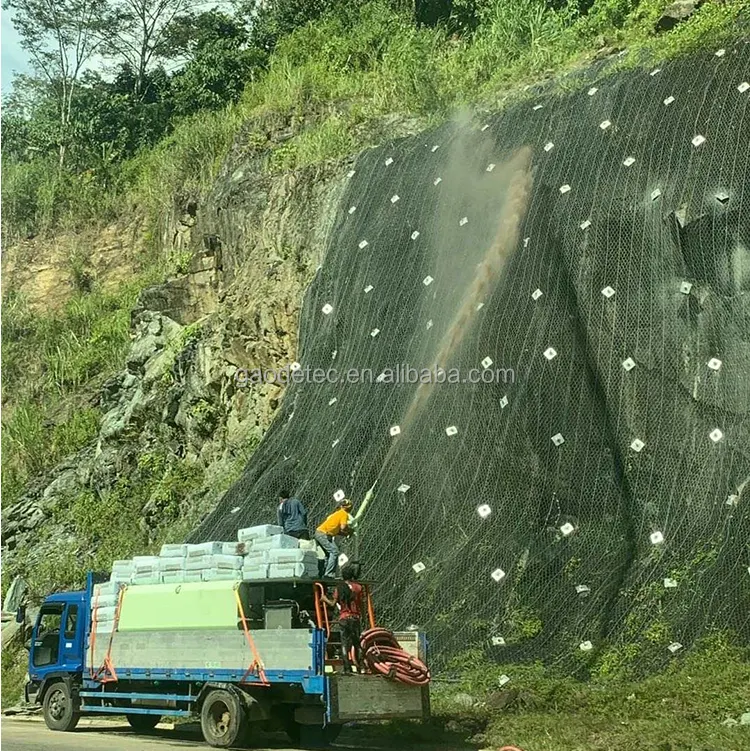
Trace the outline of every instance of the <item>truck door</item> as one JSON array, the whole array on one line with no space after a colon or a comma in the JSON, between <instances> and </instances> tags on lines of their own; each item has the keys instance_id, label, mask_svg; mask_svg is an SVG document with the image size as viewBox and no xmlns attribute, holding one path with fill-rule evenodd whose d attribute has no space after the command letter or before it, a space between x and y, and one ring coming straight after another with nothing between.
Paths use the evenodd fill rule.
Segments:
<instances>
[{"instance_id":1,"label":"truck door","mask_svg":"<svg viewBox=\"0 0 750 751\"><path fill-rule=\"evenodd\" d=\"M42 679L48 673L58 669L61 662L61 647L63 636L63 619L66 603L50 603L42 606L33 632L32 647L30 658L31 675L32 679Z\"/></svg>"},{"instance_id":2,"label":"truck door","mask_svg":"<svg viewBox=\"0 0 750 751\"><path fill-rule=\"evenodd\" d=\"M68 603L65 610L63 623L65 624L62 636L62 653L61 664L66 671L77 672L83 667L82 631L83 627L82 618L79 612L80 607L78 603Z\"/></svg>"},{"instance_id":3,"label":"truck door","mask_svg":"<svg viewBox=\"0 0 750 751\"><path fill-rule=\"evenodd\" d=\"M50 672L77 672L81 670L83 661L82 634L83 628L80 603L58 602L43 604L36 623L32 640L31 663L32 673L31 677L35 680L41 680Z\"/></svg>"}]
</instances>

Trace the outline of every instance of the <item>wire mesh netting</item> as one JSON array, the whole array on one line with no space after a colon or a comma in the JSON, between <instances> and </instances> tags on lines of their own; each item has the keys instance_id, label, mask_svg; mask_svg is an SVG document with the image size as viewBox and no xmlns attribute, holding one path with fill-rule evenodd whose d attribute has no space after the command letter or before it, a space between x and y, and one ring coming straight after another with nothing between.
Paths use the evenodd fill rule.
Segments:
<instances>
[{"instance_id":1,"label":"wire mesh netting","mask_svg":"<svg viewBox=\"0 0 750 751\"><path fill-rule=\"evenodd\" d=\"M469 647L486 648L503 660L534 657L575 667L605 644L636 644L649 665L657 665L710 629L733 629L750 638L750 292L750 53L744 44L653 69L621 72L566 96L543 94L482 122L459 122L362 154L352 171L324 263L307 292L301 321L298 382L289 385L278 416L242 476L192 539L231 539L238 528L273 520L279 489L287 486L305 501L315 525L331 511L339 488L358 503L376 480L375 494L360 521L358 553L368 577L375 578L379 619L396 628L416 625L429 632L434 653L446 657Z\"/></svg>"}]
</instances>

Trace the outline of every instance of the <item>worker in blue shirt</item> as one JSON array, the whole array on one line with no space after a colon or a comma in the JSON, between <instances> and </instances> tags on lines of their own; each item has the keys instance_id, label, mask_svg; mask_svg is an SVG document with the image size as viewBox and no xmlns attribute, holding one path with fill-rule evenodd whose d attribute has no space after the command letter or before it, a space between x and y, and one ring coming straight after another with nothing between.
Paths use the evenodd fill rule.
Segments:
<instances>
[{"instance_id":1,"label":"worker in blue shirt","mask_svg":"<svg viewBox=\"0 0 750 751\"><path fill-rule=\"evenodd\" d=\"M307 522L307 513L305 507L299 499L290 495L287 491L282 491L279 495L280 502L277 511L277 524L283 528L283 533L300 540L310 540Z\"/></svg>"}]
</instances>

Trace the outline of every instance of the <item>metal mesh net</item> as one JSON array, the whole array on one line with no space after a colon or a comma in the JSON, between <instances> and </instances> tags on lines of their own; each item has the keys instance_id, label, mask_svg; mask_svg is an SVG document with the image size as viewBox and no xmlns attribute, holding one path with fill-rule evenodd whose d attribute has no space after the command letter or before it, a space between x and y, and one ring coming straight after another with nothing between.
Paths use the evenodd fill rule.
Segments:
<instances>
[{"instance_id":1,"label":"metal mesh net","mask_svg":"<svg viewBox=\"0 0 750 751\"><path fill-rule=\"evenodd\" d=\"M394 627L421 626L442 656L470 647L486 648L503 659L540 658L575 669L605 644L637 643L643 659L655 667L711 628L733 628L750 638L750 246L750 85L750 55L746 44L650 70L620 73L566 95L541 94L481 123L458 122L363 154L353 170L325 260L308 291L303 309L298 360L307 380L289 386L276 420L240 479L195 534L194 540L232 538L237 528L272 520L279 488L290 487L304 500L315 523L332 510L337 488L358 502L376 480L375 494L360 522L359 553L367 575L380 581L375 594L380 618ZM403 383L438 363L457 383ZM313 374L336 368L337 378ZM350 368L361 382L347 383Z\"/></svg>"}]
</instances>

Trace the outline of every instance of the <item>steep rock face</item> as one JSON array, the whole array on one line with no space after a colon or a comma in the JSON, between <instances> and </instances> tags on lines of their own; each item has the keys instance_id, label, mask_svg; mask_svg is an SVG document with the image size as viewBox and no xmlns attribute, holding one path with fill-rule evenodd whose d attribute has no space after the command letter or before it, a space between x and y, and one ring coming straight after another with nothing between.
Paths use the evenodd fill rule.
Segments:
<instances>
[{"instance_id":1,"label":"steep rock face","mask_svg":"<svg viewBox=\"0 0 750 751\"><path fill-rule=\"evenodd\" d=\"M132 344L123 370L103 384L99 400L103 414L97 441L35 481L18 503L3 509L4 543L10 568L27 576L34 585L34 568L56 544L72 545L85 560L91 554L79 543L64 512L81 493L93 493L104 505L125 477L138 475L142 462L158 452L190 465L203 479L173 508L158 492L142 506L141 525L147 540L158 541L188 532L182 523L208 512L254 450L274 416L284 393L284 384L268 382L251 389L237 387L246 369L282 369L294 360L303 292L319 266L346 168L342 163L286 175L270 175L264 167L263 156L235 148L204 206L191 205L165 222L163 237L169 252L190 250L189 271L143 291L132 313Z\"/></svg>"},{"instance_id":2,"label":"steep rock face","mask_svg":"<svg viewBox=\"0 0 750 751\"><path fill-rule=\"evenodd\" d=\"M605 644L626 645L630 656L653 668L710 629L731 628L748 635L750 627L750 510L748 506L750 385L748 283L747 161L734 159L750 138L747 110L748 45L741 44L720 54L603 78L561 98L540 91L534 99L472 126L461 122L366 153L353 166L323 266L307 293L297 357L303 370L370 373L354 383L341 378L305 379L291 387L266 438L243 474L192 539L231 538L238 527L271 518L276 491L288 483L308 502L313 520L326 514L339 487L359 500L377 479L376 495L363 520L360 553L370 575L383 582L377 594L384 616L395 625L421 624L445 654L470 646L504 647L503 658L543 657L576 670ZM458 382L421 390L415 381L376 380L399 366L430 367L436 363L462 372ZM514 206L514 176L526 148L531 149L533 189L528 205ZM470 368L502 370L490 384L466 381Z\"/></svg>"},{"instance_id":3,"label":"steep rock face","mask_svg":"<svg viewBox=\"0 0 750 751\"><path fill-rule=\"evenodd\" d=\"M11 291L22 296L32 310L47 312L58 310L68 301L74 289L96 284L106 291L112 291L130 278L143 251L143 238L137 220L127 224L113 224L102 229L79 234L61 233L52 240L37 239L25 240L3 250L2 264L4 295Z\"/></svg>"},{"instance_id":4,"label":"steep rock face","mask_svg":"<svg viewBox=\"0 0 750 751\"><path fill-rule=\"evenodd\" d=\"M539 100L470 126L452 125L369 152L356 161L270 177L246 133L240 135L213 191L200 205L188 202L162 231L166 244L193 252L190 272L144 292L133 313L134 343L125 369L102 388L104 416L98 440L36 483L16 506L3 511L5 544L30 570L56 540L77 541L58 513L79 490L94 491L104 504L120 479L139 471L139 461L158 447L199 468L204 480L173 507L157 492L138 510L150 540L178 529L178 519L207 515L192 539L231 538L237 527L272 518L275 494L283 482L302 493L315 521L330 509L333 491L342 487L358 500L376 479L378 491L363 524L360 553L370 573L379 579L378 612L395 626L424 625L445 655L472 645L500 651L503 658L542 656L576 668L607 641L635 646L651 666L670 658L669 643L687 643L711 627L748 630L748 362L746 164L733 158L747 140L746 100L736 86L749 76L742 47L724 55L587 84L561 101L538 91ZM486 358L514 377L490 385L462 383L416 400L416 385L322 383L241 385L245 369L282 369L297 359L304 367L370 369L374 375L402 363L431 367L450 331L460 333L445 365L482 368ZM454 327L495 235L509 180L502 166L518 147L533 146L534 194L500 279L474 307L478 320ZM251 457L244 475L216 505L234 468ZM722 437L707 437L721 424Z\"/></svg>"}]
</instances>

